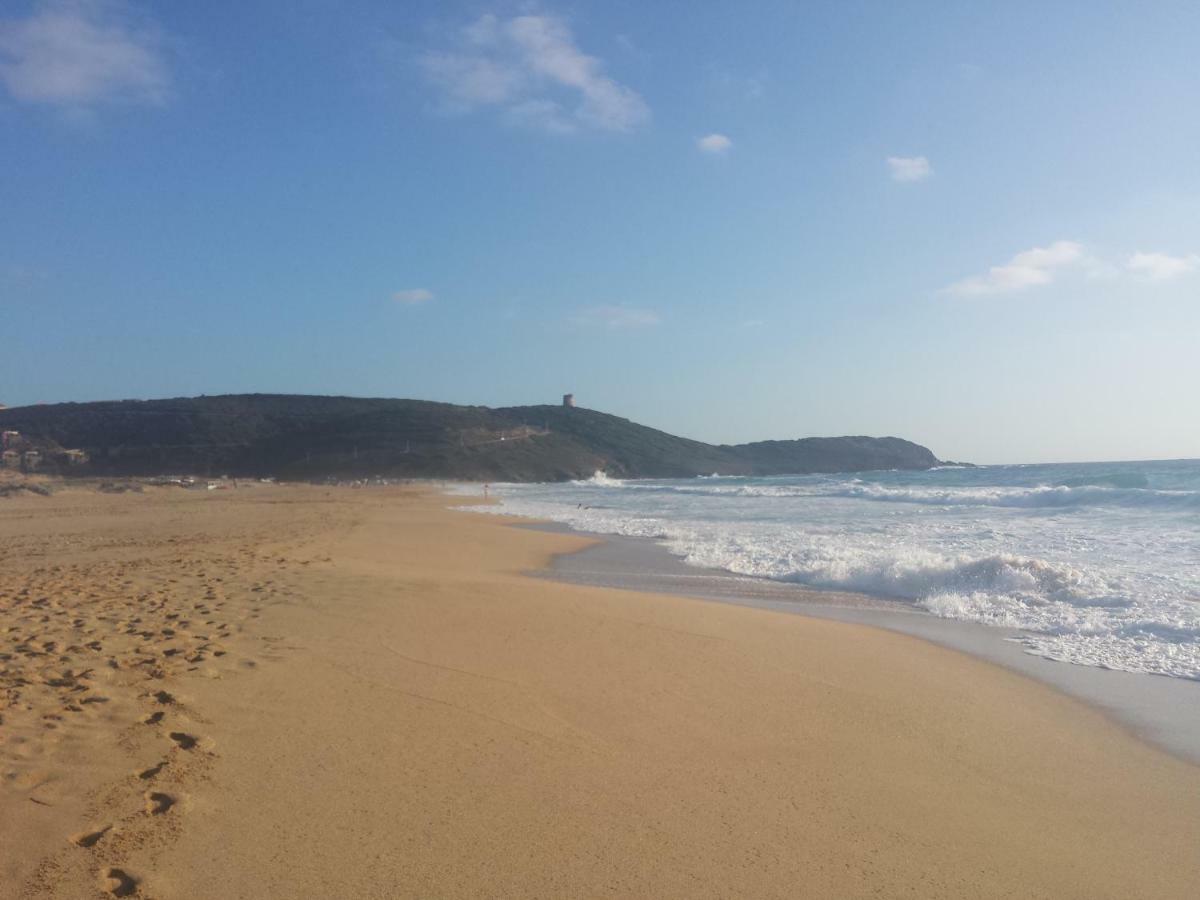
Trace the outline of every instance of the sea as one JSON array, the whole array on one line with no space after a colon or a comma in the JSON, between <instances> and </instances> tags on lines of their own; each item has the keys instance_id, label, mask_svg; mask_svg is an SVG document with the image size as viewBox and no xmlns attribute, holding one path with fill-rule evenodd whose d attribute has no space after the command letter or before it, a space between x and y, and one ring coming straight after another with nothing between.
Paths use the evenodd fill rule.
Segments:
<instances>
[{"instance_id":1,"label":"sea","mask_svg":"<svg viewBox=\"0 0 1200 900\"><path fill-rule=\"evenodd\" d=\"M1081 665L1200 681L1200 460L944 467L923 471L882 471L848 474L769 477L710 476L692 479L621 480L599 473L587 480L553 484L500 484L490 489L501 505L481 509L554 521L585 532L654 538L689 565L821 589L856 592L899 601L930 615L1001 627L1030 654Z\"/></svg>"}]
</instances>

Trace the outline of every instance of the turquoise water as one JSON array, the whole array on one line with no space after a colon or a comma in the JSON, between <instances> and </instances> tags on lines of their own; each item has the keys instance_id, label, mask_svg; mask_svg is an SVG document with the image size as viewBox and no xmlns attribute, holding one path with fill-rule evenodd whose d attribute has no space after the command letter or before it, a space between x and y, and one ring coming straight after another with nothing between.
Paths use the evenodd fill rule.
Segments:
<instances>
[{"instance_id":1,"label":"turquoise water","mask_svg":"<svg viewBox=\"0 0 1200 900\"><path fill-rule=\"evenodd\" d=\"M586 531L657 537L688 563L816 587L858 591L902 599L935 615L1019 629L1029 652L1069 662L1200 680L1200 460L945 468L919 472L890 471L841 475L760 478L718 477L684 480L614 480L599 474L589 481L558 484L496 486L503 512L552 519Z\"/></svg>"}]
</instances>

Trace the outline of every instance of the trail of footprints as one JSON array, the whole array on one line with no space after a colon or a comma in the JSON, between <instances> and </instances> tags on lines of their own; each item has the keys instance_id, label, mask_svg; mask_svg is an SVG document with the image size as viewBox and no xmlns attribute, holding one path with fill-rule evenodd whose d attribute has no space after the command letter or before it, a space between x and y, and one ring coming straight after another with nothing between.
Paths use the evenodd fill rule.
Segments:
<instances>
[{"instance_id":1,"label":"trail of footprints","mask_svg":"<svg viewBox=\"0 0 1200 900\"><path fill-rule=\"evenodd\" d=\"M259 616L263 606L284 594L276 579L287 560L272 559L276 577L247 582L239 573L249 563L261 570L262 558L246 550L243 556L195 561L153 559L38 568L28 572L22 584L0 586L0 724L9 737L0 737L0 774L13 783L22 777L21 763L52 760L55 746L76 722L103 715L113 699L136 700L143 711L129 727L153 729L163 746L162 757L130 774L130 783L141 786L142 809L129 809L129 786L115 785L92 805L98 811L121 811L117 820L96 824L67 837L75 851L94 855L100 887L113 897L132 897L143 893L141 877L118 865L124 850L156 840L151 832L181 815L181 798L176 788L203 775L211 758L202 735L191 729L198 716L162 685L188 676L217 677L255 665L255 660L235 651L245 645L244 627ZM262 638L256 656L277 659L276 638ZM233 582L239 602L232 601L227 586ZM168 779L172 788L157 787Z\"/></svg>"},{"instance_id":2,"label":"trail of footprints","mask_svg":"<svg viewBox=\"0 0 1200 900\"><path fill-rule=\"evenodd\" d=\"M173 814L181 798L177 793L161 790L149 789L142 792L144 802L140 812L127 812L120 822L110 823L72 835L68 841L83 850L110 849L115 852L105 855L118 857L125 846L143 846L150 837L145 832L145 818ZM122 868L102 864L98 870L102 889L113 896L124 897L138 895L141 878ZM186 762L169 756L135 773L133 777L143 784L155 784L161 776L174 775L176 782L197 774L197 769ZM193 751L201 740L194 735L176 731L167 735L177 752ZM175 698L165 691L158 691L149 697L155 703L177 705ZM157 710L145 719L142 724L161 725L165 716L163 710ZM114 806L113 797L103 805L110 808ZM114 845L110 848L100 846L103 841ZM112 793L120 794L119 788Z\"/></svg>"}]
</instances>

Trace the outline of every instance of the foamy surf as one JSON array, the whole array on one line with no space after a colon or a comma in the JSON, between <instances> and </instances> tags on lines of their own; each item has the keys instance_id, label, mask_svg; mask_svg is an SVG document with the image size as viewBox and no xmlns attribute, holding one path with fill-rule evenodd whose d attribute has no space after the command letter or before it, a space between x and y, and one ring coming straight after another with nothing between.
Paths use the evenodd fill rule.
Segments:
<instances>
[{"instance_id":1,"label":"foamy surf","mask_svg":"<svg viewBox=\"0 0 1200 900\"><path fill-rule=\"evenodd\" d=\"M782 478L714 477L688 480L622 481L599 474L590 480L557 485L502 485L497 488L505 513L547 518L581 530L662 539L670 550L691 564L821 588L856 591L906 600L935 615L1019 630L1028 651L1065 662L1200 680L1200 461L973 468Z\"/></svg>"}]
</instances>

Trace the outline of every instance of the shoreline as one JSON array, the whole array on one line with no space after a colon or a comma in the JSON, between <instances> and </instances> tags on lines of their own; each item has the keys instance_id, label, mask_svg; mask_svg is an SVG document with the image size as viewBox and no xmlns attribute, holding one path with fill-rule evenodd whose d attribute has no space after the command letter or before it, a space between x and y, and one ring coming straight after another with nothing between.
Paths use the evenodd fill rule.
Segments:
<instances>
[{"instance_id":1,"label":"shoreline","mask_svg":"<svg viewBox=\"0 0 1200 900\"><path fill-rule=\"evenodd\" d=\"M587 536L597 543L554 559L548 569L530 574L570 583L676 595L884 629L946 647L1029 678L1092 707L1141 740L1190 763L1200 765L1200 681L1073 664L1029 653L1016 639L1021 631L937 616L899 600L837 590L827 590L689 565L664 547L658 539L579 531L553 521L528 520L520 527Z\"/></svg>"},{"instance_id":2,"label":"shoreline","mask_svg":"<svg viewBox=\"0 0 1200 900\"><path fill-rule=\"evenodd\" d=\"M451 509L459 498L410 489L347 490L282 486L241 491L107 496L81 491L0 503L0 622L11 646L0 661L6 694L0 733L0 879L21 898L129 896L228 898L626 896L873 896L1188 897L1200 875L1200 769L1136 739L1089 706L995 665L884 629L679 596L567 584L529 574L595 540L528 529L523 520Z\"/></svg>"}]
</instances>

